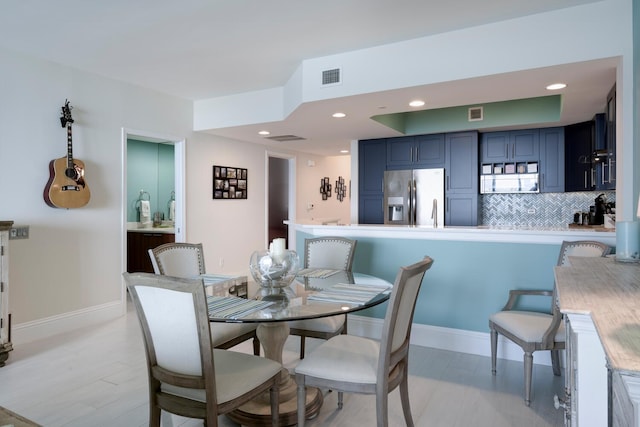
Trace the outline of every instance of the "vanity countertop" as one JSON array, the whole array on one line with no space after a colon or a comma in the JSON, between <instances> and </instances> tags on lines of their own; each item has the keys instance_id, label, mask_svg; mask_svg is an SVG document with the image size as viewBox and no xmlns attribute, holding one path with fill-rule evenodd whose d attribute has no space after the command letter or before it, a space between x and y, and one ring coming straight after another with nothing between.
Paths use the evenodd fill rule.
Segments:
<instances>
[{"instance_id":1,"label":"vanity countertop","mask_svg":"<svg viewBox=\"0 0 640 427\"><path fill-rule=\"evenodd\" d=\"M602 258L588 258L570 257L571 266L555 267L555 273L558 303L562 313L586 314L590 315L606 354L610 368L634 375L640 375L640 262L620 262L611 256Z\"/></svg>"},{"instance_id":2,"label":"vanity countertop","mask_svg":"<svg viewBox=\"0 0 640 427\"><path fill-rule=\"evenodd\" d=\"M127 232L148 233L174 234L175 234L175 229L173 226L165 225L158 227L151 227L153 226L145 227L141 227L139 223L127 223Z\"/></svg>"}]
</instances>

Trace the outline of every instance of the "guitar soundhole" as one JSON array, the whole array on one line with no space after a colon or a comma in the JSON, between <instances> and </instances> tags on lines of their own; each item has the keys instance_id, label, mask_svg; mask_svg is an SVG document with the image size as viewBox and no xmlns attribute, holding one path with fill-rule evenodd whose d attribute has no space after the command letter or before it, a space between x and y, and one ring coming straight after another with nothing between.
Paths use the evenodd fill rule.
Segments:
<instances>
[{"instance_id":1,"label":"guitar soundhole","mask_svg":"<svg viewBox=\"0 0 640 427\"><path fill-rule=\"evenodd\" d=\"M66 168L65 173L65 174L68 178L76 180L75 179L78 177L74 168Z\"/></svg>"}]
</instances>

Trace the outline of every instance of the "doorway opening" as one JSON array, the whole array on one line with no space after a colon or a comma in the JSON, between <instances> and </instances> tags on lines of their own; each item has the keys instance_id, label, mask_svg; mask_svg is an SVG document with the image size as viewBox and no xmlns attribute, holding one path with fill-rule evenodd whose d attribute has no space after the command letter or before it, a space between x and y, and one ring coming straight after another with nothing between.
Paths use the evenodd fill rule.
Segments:
<instances>
[{"instance_id":1,"label":"doorway opening","mask_svg":"<svg viewBox=\"0 0 640 427\"><path fill-rule=\"evenodd\" d=\"M273 153L267 153L267 180L268 184L267 191L267 234L268 240L267 244L277 238L286 238L286 247L290 249L295 249L295 231L284 222L288 220L294 222L295 220L295 157L288 155Z\"/></svg>"},{"instance_id":2,"label":"doorway opening","mask_svg":"<svg viewBox=\"0 0 640 427\"><path fill-rule=\"evenodd\" d=\"M143 271L151 264L145 247L153 244L153 238L160 237L167 241L183 242L185 234L184 215L185 205L184 200L185 140L173 137L123 129L122 134L123 177L122 192L122 271L131 271L129 264L139 266L134 270ZM154 221L142 223L140 216L141 202L146 201ZM141 240L149 240L144 248L139 244ZM144 152L136 156L136 150ZM147 267L141 268L142 263ZM145 156L149 152L154 154Z\"/></svg>"}]
</instances>

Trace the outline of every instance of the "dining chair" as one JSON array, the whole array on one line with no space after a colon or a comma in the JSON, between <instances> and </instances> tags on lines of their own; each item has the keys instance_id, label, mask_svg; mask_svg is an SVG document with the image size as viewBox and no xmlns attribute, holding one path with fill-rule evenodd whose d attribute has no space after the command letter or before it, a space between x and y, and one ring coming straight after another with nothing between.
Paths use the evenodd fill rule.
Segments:
<instances>
[{"instance_id":1,"label":"dining chair","mask_svg":"<svg viewBox=\"0 0 640 427\"><path fill-rule=\"evenodd\" d=\"M353 263L353 255L358 241L341 237L318 237L305 239L304 248L304 268L315 268L351 271ZM305 337L317 338L325 340L342 333L347 334L347 314L343 315L289 322L290 335L300 336L300 360L305 358Z\"/></svg>"},{"instance_id":2,"label":"dining chair","mask_svg":"<svg viewBox=\"0 0 640 427\"><path fill-rule=\"evenodd\" d=\"M186 417L203 419L207 427L218 426L218 416L226 413L269 391L272 424L277 426L279 415L279 395L281 364L266 358L248 354L213 348L211 338L207 301L202 279L184 279L147 273L123 273L141 326L146 352L150 412L149 417L149 426L160 427L161 410Z\"/></svg>"},{"instance_id":3,"label":"dining chair","mask_svg":"<svg viewBox=\"0 0 640 427\"><path fill-rule=\"evenodd\" d=\"M526 406L530 406L533 359L533 352L541 350L550 350L553 374L557 376L561 375L560 368L559 351L565 348L565 327L562 321L562 316L555 302L555 288L551 290L510 289L507 302L500 312L492 314L489 318L489 323L491 342L491 366L492 374L496 376L496 367L498 334L502 335L522 348L524 352L524 398ZM584 257L600 257L608 255L612 249L602 242L586 241L563 241L560 250L557 266L565 266L570 265L569 256ZM520 296L536 296L551 297L550 309L546 312L542 312L517 309L516 304Z\"/></svg>"},{"instance_id":4,"label":"dining chair","mask_svg":"<svg viewBox=\"0 0 640 427\"><path fill-rule=\"evenodd\" d=\"M184 278L194 278L206 272L204 258L203 247L201 243L167 243L148 250L155 274ZM260 355L260 342L256 334L257 324L251 323L215 323L212 327L212 341L215 348L228 349L250 339L253 339L253 351L255 355Z\"/></svg>"},{"instance_id":5,"label":"dining chair","mask_svg":"<svg viewBox=\"0 0 640 427\"><path fill-rule=\"evenodd\" d=\"M427 256L421 261L412 265L400 268L394 283L383 324L381 340L349 335L337 335L322 343L295 367L295 375L297 386L298 427L304 426L305 416L306 387L310 386L338 390L338 407L343 408L343 392L376 394L376 415L378 427L386 427L388 423L388 393L399 386L402 405L406 426L414 426L410 408L408 381L408 362L411 327L417 298L425 272L433 265L433 259Z\"/></svg>"}]
</instances>

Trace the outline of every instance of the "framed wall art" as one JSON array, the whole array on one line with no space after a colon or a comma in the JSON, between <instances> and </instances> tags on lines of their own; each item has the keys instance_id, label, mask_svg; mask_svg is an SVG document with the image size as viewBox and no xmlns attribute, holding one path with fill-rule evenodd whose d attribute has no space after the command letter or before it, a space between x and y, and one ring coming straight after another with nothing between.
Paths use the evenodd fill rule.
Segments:
<instances>
[{"instance_id":1,"label":"framed wall art","mask_svg":"<svg viewBox=\"0 0 640 427\"><path fill-rule=\"evenodd\" d=\"M234 167L214 165L213 168L213 199L247 199L247 169Z\"/></svg>"}]
</instances>

